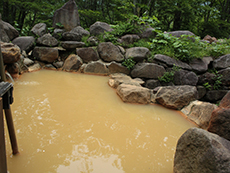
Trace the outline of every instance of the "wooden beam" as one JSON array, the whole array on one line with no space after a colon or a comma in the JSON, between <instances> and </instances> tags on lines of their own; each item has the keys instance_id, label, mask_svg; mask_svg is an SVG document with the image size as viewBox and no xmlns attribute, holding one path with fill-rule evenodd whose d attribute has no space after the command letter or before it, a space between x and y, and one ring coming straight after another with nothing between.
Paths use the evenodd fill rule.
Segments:
<instances>
[{"instance_id":1,"label":"wooden beam","mask_svg":"<svg viewBox=\"0 0 230 173\"><path fill-rule=\"evenodd\" d=\"M7 173L7 166L6 157L5 142L4 126L3 110L3 104L1 96L0 98L0 173Z\"/></svg>"}]
</instances>

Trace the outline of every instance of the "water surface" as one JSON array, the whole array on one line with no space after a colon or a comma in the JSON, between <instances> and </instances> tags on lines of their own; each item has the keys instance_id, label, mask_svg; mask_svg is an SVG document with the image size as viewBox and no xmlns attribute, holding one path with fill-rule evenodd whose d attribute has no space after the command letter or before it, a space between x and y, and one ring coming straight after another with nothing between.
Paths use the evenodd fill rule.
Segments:
<instances>
[{"instance_id":1,"label":"water surface","mask_svg":"<svg viewBox=\"0 0 230 173\"><path fill-rule=\"evenodd\" d=\"M193 125L186 120L179 113L154 105L139 105L123 103L114 90L108 86L108 77L78 74L56 71L41 70L37 72L23 74L21 78L15 81L14 86L14 102L11 108L13 114L20 154L16 156L12 156L8 136L7 139L7 160L9 173L119 173L146 173L151 172L168 173L172 172L174 154L177 141L184 132Z\"/></svg>"}]
</instances>

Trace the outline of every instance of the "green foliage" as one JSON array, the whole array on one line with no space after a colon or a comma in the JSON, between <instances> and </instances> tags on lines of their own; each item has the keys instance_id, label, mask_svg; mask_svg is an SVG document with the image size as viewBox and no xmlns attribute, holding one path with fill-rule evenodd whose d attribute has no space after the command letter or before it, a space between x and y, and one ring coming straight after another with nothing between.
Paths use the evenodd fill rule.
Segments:
<instances>
[{"instance_id":1,"label":"green foliage","mask_svg":"<svg viewBox=\"0 0 230 173\"><path fill-rule=\"evenodd\" d=\"M202 85L206 88L206 89L211 90L212 86L207 82Z\"/></svg>"},{"instance_id":2,"label":"green foliage","mask_svg":"<svg viewBox=\"0 0 230 173\"><path fill-rule=\"evenodd\" d=\"M180 67L174 65L171 71L167 72L165 72L163 76L159 77L158 78L159 81L161 82L170 83L168 82L173 82L175 73L176 71L180 70Z\"/></svg>"},{"instance_id":3,"label":"green foliage","mask_svg":"<svg viewBox=\"0 0 230 173\"><path fill-rule=\"evenodd\" d=\"M128 58L124 59L124 62L123 60L122 65L126 67L131 70L132 69L133 69L136 63L133 59L133 57Z\"/></svg>"}]
</instances>

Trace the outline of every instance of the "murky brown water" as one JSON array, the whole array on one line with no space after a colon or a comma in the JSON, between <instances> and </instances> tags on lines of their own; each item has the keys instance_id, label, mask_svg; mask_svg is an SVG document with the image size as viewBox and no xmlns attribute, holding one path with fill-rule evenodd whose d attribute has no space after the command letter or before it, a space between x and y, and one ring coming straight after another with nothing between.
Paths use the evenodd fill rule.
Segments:
<instances>
[{"instance_id":1,"label":"murky brown water","mask_svg":"<svg viewBox=\"0 0 230 173\"><path fill-rule=\"evenodd\" d=\"M14 84L14 102L11 108L13 113L20 153L18 156L12 156L8 136L7 139L7 160L9 173L92 173L149 173L147 172L172 173L173 159L176 143L179 137L189 128L194 126L177 113L161 107L152 105L136 105L123 103L113 90L107 85L108 77L94 76L53 71L42 70L37 72L25 74L18 80Z\"/></svg>"}]
</instances>

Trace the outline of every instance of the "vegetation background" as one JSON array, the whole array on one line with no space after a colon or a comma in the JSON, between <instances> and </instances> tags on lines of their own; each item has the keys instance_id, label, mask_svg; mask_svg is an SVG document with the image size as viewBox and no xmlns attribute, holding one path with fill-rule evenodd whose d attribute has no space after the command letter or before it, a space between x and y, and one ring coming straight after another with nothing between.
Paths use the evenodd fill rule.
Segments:
<instances>
[{"instance_id":1,"label":"vegetation background","mask_svg":"<svg viewBox=\"0 0 230 173\"><path fill-rule=\"evenodd\" d=\"M230 0L212 0L208 1L202 0L77 0L76 3L78 7L80 18L82 28L87 28L95 22L98 21L102 21L114 25L124 22L134 16L141 17L145 16L147 18L154 19L154 25L163 31L184 30L188 30L201 37L201 38L208 34L217 38L227 38L230 34ZM28 35L32 27L36 24L40 22L46 23L48 27L52 27L52 19L54 12L66 3L69 0L0 0L0 11L3 20L11 24L18 29L21 35Z\"/></svg>"}]
</instances>

